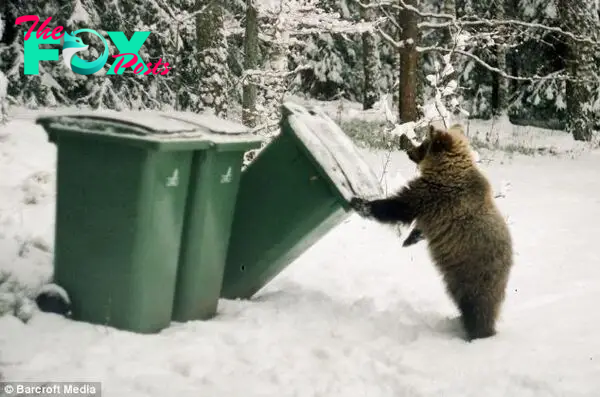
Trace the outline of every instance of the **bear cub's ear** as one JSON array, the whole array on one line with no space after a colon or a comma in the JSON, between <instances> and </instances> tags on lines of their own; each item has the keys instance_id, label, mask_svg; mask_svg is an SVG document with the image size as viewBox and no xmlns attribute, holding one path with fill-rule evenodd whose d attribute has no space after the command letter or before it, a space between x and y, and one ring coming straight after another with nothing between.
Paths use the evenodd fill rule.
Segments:
<instances>
[{"instance_id":1,"label":"bear cub's ear","mask_svg":"<svg viewBox=\"0 0 600 397\"><path fill-rule=\"evenodd\" d=\"M446 151L451 151L453 144L453 138L451 134L445 131L439 130L435 130L437 131L432 132L431 143L431 151L434 153L440 153Z\"/></svg>"},{"instance_id":2,"label":"bear cub's ear","mask_svg":"<svg viewBox=\"0 0 600 397\"><path fill-rule=\"evenodd\" d=\"M463 127L461 124L455 123L457 124L454 124L447 130L451 131L456 132L462 135L465 135L465 132Z\"/></svg>"}]
</instances>

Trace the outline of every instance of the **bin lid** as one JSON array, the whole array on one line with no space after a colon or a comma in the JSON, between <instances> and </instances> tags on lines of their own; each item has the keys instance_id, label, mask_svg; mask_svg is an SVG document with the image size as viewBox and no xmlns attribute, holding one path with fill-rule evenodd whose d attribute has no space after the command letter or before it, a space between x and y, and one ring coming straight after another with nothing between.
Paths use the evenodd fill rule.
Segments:
<instances>
[{"instance_id":1,"label":"bin lid","mask_svg":"<svg viewBox=\"0 0 600 397\"><path fill-rule=\"evenodd\" d=\"M251 133L246 126L208 114L201 114L182 112L126 111L102 110L88 111L59 111L37 117L36 123L43 125L45 129L54 132L86 133L116 139L124 139L130 142L139 142L154 143L150 146L169 146L196 143L195 148L215 146L230 149L243 146L250 148L258 147L263 139Z\"/></svg>"},{"instance_id":2,"label":"bin lid","mask_svg":"<svg viewBox=\"0 0 600 397\"><path fill-rule=\"evenodd\" d=\"M314 108L308 109L290 102L284 102L283 107L283 115L298 138L303 144L313 159L335 186L340 195L348 202L354 197L376 198L384 195L381 183L349 137L341 129L335 122L324 113Z\"/></svg>"}]
</instances>

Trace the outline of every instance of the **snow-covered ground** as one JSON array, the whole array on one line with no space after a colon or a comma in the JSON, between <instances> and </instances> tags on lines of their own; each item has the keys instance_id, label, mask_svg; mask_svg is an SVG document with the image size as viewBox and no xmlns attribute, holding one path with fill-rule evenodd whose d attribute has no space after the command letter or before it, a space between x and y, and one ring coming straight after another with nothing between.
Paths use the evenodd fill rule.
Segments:
<instances>
[{"instance_id":1,"label":"snow-covered ground","mask_svg":"<svg viewBox=\"0 0 600 397\"><path fill-rule=\"evenodd\" d=\"M44 131L23 115L0 129L0 270L0 306L16 309L21 318L32 318L26 323L11 315L0 316L0 381L102 381L103 396L213 396L217 397L308 396L347 397L353 396L518 397L600 396L600 252L597 247L600 230L600 152L581 151L578 155L529 157L517 154L487 153L481 165L495 186L507 195L497 201L508 218L514 236L516 256L507 298L496 337L467 344L461 339L457 316L427 255L424 241L410 248L403 248L395 230L352 216L304 254L251 301L221 301L219 317L209 321L175 324L157 335L140 335L72 321L53 314L31 312L27 299L51 274L53 223L55 147L47 141ZM392 153L389 163L385 152L364 152L377 174L386 168L410 178L416 171L403 154ZM557 137L553 145L573 145L565 135Z\"/></svg>"}]
</instances>

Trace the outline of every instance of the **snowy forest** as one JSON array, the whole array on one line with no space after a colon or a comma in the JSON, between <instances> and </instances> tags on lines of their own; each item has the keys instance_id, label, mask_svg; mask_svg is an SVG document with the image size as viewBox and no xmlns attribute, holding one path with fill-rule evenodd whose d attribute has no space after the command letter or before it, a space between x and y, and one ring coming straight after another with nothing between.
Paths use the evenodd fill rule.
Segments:
<instances>
[{"instance_id":1,"label":"snowy forest","mask_svg":"<svg viewBox=\"0 0 600 397\"><path fill-rule=\"evenodd\" d=\"M342 98L363 103L364 110L386 101L398 122L418 121L424 117L423 105L431 101L441 112L452 112L484 119L506 114L513 123L567 130L577 140L589 141L600 124L600 45L600 14L597 0L440 0L173 0L114 0L7 0L1 3L0 81L8 81L6 90L0 90L3 109L11 105L31 107L78 106L115 109L172 109L196 112L209 109L219 116L242 120L247 125L261 131L277 120L280 102L286 94L327 101ZM38 15L41 21L52 16L51 26L64 26L67 32L88 27L106 36L106 31L123 31L128 38L136 31L151 31L139 54L147 62L168 61L172 69L168 75L138 76L131 69L107 79L101 72L88 76L72 73L60 62L40 62L40 75L23 75L23 36L32 23L14 25L17 16ZM97 59L99 39L87 34L91 50L84 57Z\"/></svg>"},{"instance_id":2,"label":"snowy forest","mask_svg":"<svg viewBox=\"0 0 600 397\"><path fill-rule=\"evenodd\" d=\"M600 397L600 249L600 0L0 0L0 395L82 395L112 397L405 397ZM91 384L99 389L60 393L47 387ZM118 70L129 52L150 66L141 73L135 63ZM60 27L68 34L50 44L37 41ZM78 65L95 65L79 74ZM47 389L18 389L31 384Z\"/></svg>"}]
</instances>

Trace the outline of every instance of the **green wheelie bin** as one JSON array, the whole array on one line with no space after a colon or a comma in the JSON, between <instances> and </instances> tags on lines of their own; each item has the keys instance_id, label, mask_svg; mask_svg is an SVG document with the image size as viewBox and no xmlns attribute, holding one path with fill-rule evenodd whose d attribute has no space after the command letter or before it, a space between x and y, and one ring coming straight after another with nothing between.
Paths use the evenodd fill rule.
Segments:
<instances>
[{"instance_id":1,"label":"green wheelie bin","mask_svg":"<svg viewBox=\"0 0 600 397\"><path fill-rule=\"evenodd\" d=\"M379 197L383 194L381 184L347 135L325 114L291 103L285 103L282 109L281 131L277 137L267 145L242 173L229 244L221 296L230 299L246 299L250 298L329 231L345 219L350 213L349 201L355 196L366 197Z\"/></svg>"},{"instance_id":2,"label":"green wheelie bin","mask_svg":"<svg viewBox=\"0 0 600 397\"><path fill-rule=\"evenodd\" d=\"M58 113L39 117L36 122L43 126L57 149L57 188L54 253L54 282L65 289L69 295L73 319L141 333L155 333L168 326L171 320L186 320L206 317L216 310L244 151L260 146L260 141L239 125L210 116L173 112L168 113L96 111L92 112Z\"/></svg>"}]
</instances>

